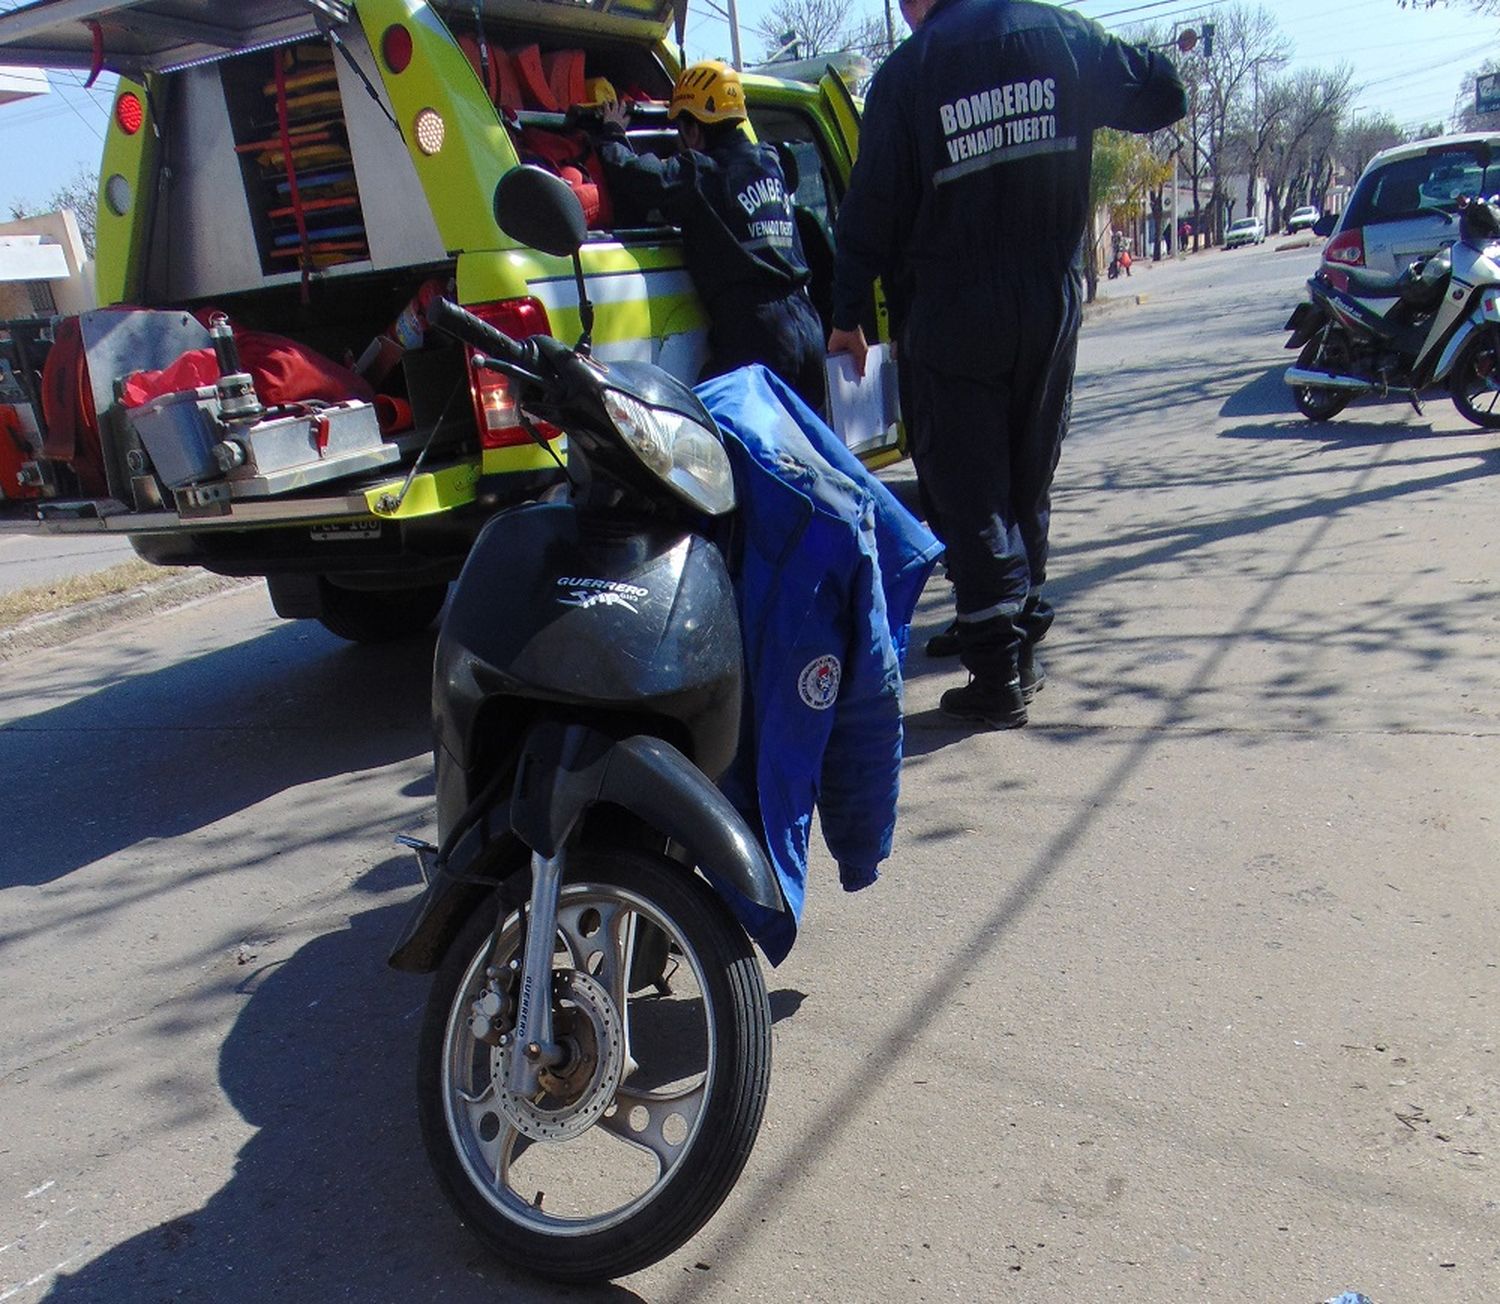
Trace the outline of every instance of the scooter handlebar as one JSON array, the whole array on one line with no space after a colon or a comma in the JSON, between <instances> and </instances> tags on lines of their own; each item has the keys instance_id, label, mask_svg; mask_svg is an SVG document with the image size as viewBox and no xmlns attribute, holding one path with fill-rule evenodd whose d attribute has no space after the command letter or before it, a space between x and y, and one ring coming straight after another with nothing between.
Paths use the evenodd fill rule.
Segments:
<instances>
[{"instance_id":1,"label":"scooter handlebar","mask_svg":"<svg viewBox=\"0 0 1500 1304\"><path fill-rule=\"evenodd\" d=\"M427 306L426 313L428 324L448 333L481 352L518 367L530 370L534 360L533 351L446 298L437 298Z\"/></svg>"}]
</instances>

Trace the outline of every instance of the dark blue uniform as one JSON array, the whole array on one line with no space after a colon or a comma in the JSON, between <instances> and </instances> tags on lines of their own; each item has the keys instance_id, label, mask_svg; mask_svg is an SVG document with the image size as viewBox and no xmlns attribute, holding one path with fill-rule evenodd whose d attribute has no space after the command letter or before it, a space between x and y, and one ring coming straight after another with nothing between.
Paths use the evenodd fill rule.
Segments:
<instances>
[{"instance_id":1,"label":"dark blue uniform","mask_svg":"<svg viewBox=\"0 0 1500 1304\"><path fill-rule=\"evenodd\" d=\"M908 425L916 468L946 545L948 572L955 585L963 662L976 676L1012 680L1022 648L1039 640L1052 620L1041 593L1046 568L1051 484L1068 421L1082 293L1078 255L1086 226L1093 131L1103 125L1142 133L1169 125L1187 111L1184 89L1168 59L1128 45L1074 12L1024 0L939 0L915 32L893 52L872 82L863 116L859 157L838 221L833 326L852 331L878 273L902 284L901 346L909 365Z\"/></svg>"},{"instance_id":2,"label":"dark blue uniform","mask_svg":"<svg viewBox=\"0 0 1500 1304\"><path fill-rule=\"evenodd\" d=\"M687 265L709 314L711 358L702 375L704 379L753 363L761 362L783 379L819 414L825 413L825 349L821 323L805 289L809 273L776 151L736 131L708 154L685 149L667 159L633 153L618 127L607 127L599 145L616 206L641 216L655 209L682 230Z\"/></svg>"}]
</instances>

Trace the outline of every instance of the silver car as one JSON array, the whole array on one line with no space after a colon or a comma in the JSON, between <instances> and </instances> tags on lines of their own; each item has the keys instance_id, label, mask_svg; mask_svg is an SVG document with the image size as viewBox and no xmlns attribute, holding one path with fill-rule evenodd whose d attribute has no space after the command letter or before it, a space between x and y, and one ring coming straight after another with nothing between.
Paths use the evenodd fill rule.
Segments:
<instances>
[{"instance_id":1,"label":"silver car","mask_svg":"<svg viewBox=\"0 0 1500 1304\"><path fill-rule=\"evenodd\" d=\"M1314 206L1302 206L1295 209L1287 219L1286 228L1286 234L1294 234L1300 231L1312 229L1321 215L1318 209Z\"/></svg>"},{"instance_id":2,"label":"silver car","mask_svg":"<svg viewBox=\"0 0 1500 1304\"><path fill-rule=\"evenodd\" d=\"M1260 217L1246 217L1233 222L1226 233L1224 244L1224 249L1230 249L1244 245L1257 245L1265 240L1265 225Z\"/></svg>"},{"instance_id":3,"label":"silver car","mask_svg":"<svg viewBox=\"0 0 1500 1304\"><path fill-rule=\"evenodd\" d=\"M1326 268L1364 267L1392 274L1456 241L1458 200L1462 195L1490 196L1500 190L1500 133L1473 133L1428 139L1397 146L1377 154L1362 173L1323 250L1322 261Z\"/></svg>"}]
</instances>

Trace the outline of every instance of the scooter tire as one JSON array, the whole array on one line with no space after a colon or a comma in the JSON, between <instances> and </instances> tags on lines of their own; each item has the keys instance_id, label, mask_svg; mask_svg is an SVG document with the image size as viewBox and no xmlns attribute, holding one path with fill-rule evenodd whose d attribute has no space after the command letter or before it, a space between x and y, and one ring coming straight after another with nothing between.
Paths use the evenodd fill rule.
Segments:
<instances>
[{"instance_id":1,"label":"scooter tire","mask_svg":"<svg viewBox=\"0 0 1500 1304\"><path fill-rule=\"evenodd\" d=\"M1500 367L1500 333L1489 327L1480 331L1465 347L1455 362L1449 377L1449 393L1456 410L1468 421L1484 429L1500 429ZM1476 396L1485 396L1488 406L1481 408L1475 402Z\"/></svg>"},{"instance_id":2,"label":"scooter tire","mask_svg":"<svg viewBox=\"0 0 1500 1304\"><path fill-rule=\"evenodd\" d=\"M588 934L591 909L595 936L619 928L611 912L630 913L669 934L692 1012L701 1010L707 1062L692 1119L676 1121L682 1136L668 1159L668 1106L651 1103L640 1141L628 1136L652 1082L653 1028L662 1029L674 1073L686 1038L675 1015L653 995L629 998L628 1059L609 1103L583 1098L595 1121L573 1138L539 1141L524 1136L491 1085L500 1075L501 1053L475 1040L467 1025L474 996L484 985L485 967L519 955L519 913L509 908L499 951L489 954L496 921L488 908L473 915L448 950L433 979L420 1039L417 1098L423 1140L440 1187L466 1226L498 1257L530 1273L564 1282L602 1281L639 1271L678 1249L711 1218L731 1192L752 1151L769 1089L771 1043L769 1006L764 982L746 934L707 883L676 862L651 852L581 849L571 854L560 905L556 968L591 971L575 948ZM572 1172L586 1188L607 1186L602 1154L649 1167L642 1150L654 1159L658 1174L647 1190L602 1213L582 1215L567 1210ZM515 1168L534 1145L549 1164L569 1146L582 1147L582 1164L535 1194L511 1188ZM593 971L615 996L624 980L619 960ZM595 1043L594 1059L603 1062L608 1050ZM583 1038L600 1035L597 1020Z\"/></svg>"},{"instance_id":3,"label":"scooter tire","mask_svg":"<svg viewBox=\"0 0 1500 1304\"><path fill-rule=\"evenodd\" d=\"M1299 412L1308 420L1319 423L1327 421L1342 412L1351 400L1352 396L1349 391L1317 386L1292 386L1293 400ZM1320 335L1307 342L1299 354L1297 364L1299 368L1313 369L1319 365L1323 348L1323 341Z\"/></svg>"}]
</instances>

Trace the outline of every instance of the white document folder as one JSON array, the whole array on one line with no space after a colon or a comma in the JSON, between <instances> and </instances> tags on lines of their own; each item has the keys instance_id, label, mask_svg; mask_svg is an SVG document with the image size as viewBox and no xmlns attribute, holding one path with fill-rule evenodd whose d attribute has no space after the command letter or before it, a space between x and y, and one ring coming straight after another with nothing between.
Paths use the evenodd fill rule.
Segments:
<instances>
[{"instance_id":1,"label":"white document folder","mask_svg":"<svg viewBox=\"0 0 1500 1304\"><path fill-rule=\"evenodd\" d=\"M899 419L899 405L895 363L890 359L888 344L879 344L870 348L867 354L865 375L862 380L856 377L850 355L838 354L827 357L827 373L830 422L835 431L852 451L861 452L894 442L896 434L894 427Z\"/></svg>"}]
</instances>

